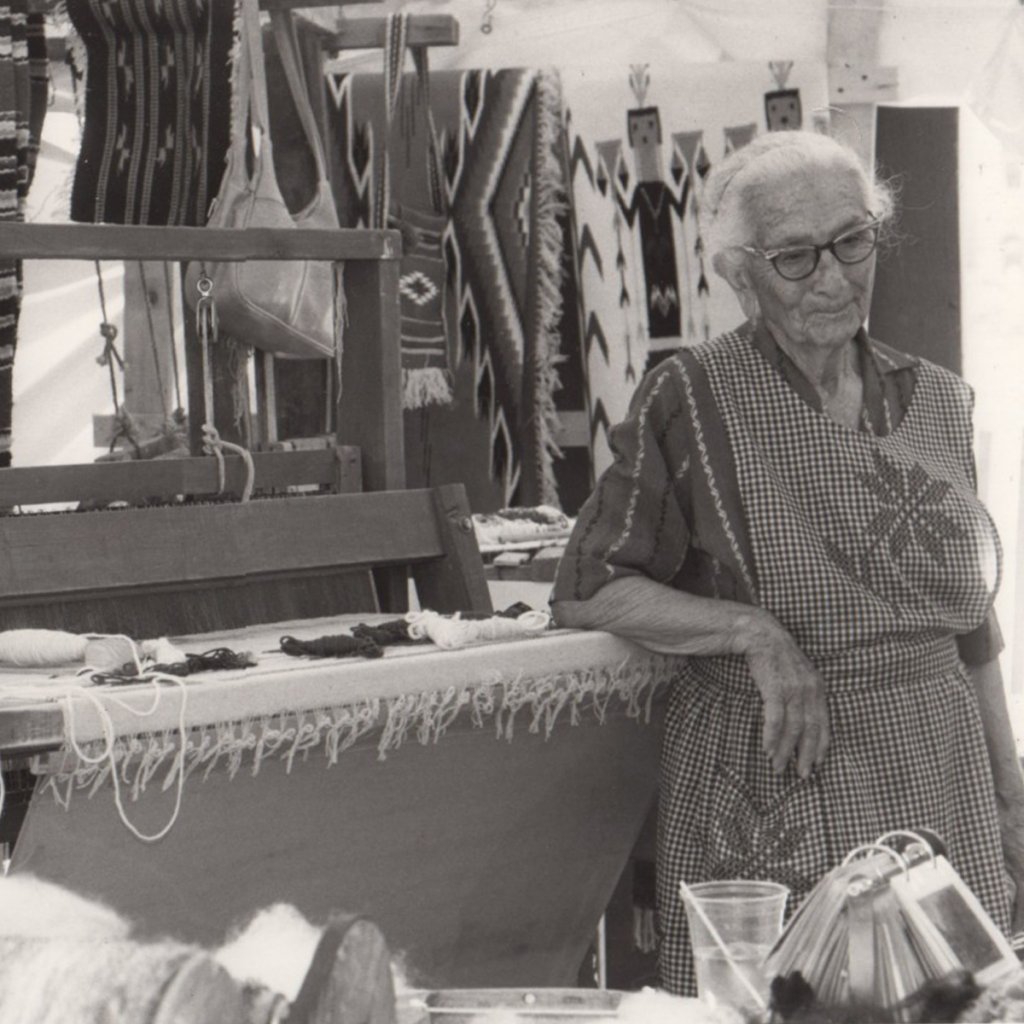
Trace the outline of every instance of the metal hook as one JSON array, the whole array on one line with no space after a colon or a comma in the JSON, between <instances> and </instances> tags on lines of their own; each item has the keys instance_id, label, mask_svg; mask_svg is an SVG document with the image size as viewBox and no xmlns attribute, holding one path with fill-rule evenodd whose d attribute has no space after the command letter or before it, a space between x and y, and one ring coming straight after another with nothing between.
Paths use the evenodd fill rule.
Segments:
<instances>
[{"instance_id":1,"label":"metal hook","mask_svg":"<svg viewBox=\"0 0 1024 1024\"><path fill-rule=\"evenodd\" d=\"M480 30L483 34L490 34L493 30L493 13L497 5L498 0L486 0L486 6Z\"/></svg>"}]
</instances>

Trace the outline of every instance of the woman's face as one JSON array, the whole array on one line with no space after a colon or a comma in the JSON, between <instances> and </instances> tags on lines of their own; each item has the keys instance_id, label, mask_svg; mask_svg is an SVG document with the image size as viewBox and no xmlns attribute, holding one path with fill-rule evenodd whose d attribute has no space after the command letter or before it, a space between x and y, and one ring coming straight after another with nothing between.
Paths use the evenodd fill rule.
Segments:
<instances>
[{"instance_id":1,"label":"woman's face","mask_svg":"<svg viewBox=\"0 0 1024 1024\"><path fill-rule=\"evenodd\" d=\"M748 265L760 316L778 340L803 349L838 349L851 340L868 315L875 261L874 255L859 264L842 265L831 252L824 251L813 274L799 281L786 280L761 256L750 254ZM847 169L825 170L818 169L801 172L754 203L752 222L759 226L755 247L765 250L808 244L824 245L845 231L867 224L872 218L864 200L861 181L856 173Z\"/></svg>"}]
</instances>

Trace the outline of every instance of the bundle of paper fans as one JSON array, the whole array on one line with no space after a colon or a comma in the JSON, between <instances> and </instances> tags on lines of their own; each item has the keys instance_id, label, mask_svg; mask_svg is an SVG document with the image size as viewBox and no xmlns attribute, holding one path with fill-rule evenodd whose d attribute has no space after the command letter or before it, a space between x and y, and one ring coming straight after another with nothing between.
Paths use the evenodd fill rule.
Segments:
<instances>
[{"instance_id":1,"label":"bundle of paper fans","mask_svg":"<svg viewBox=\"0 0 1024 1024\"><path fill-rule=\"evenodd\" d=\"M766 960L766 972L771 981L774 1020L880 1020L895 1021L954 1020L988 987L1001 984L1021 971L1021 965L1011 946L944 856L941 842L931 834L899 832L883 835L876 843L856 849L818 884L792 918Z\"/></svg>"}]
</instances>

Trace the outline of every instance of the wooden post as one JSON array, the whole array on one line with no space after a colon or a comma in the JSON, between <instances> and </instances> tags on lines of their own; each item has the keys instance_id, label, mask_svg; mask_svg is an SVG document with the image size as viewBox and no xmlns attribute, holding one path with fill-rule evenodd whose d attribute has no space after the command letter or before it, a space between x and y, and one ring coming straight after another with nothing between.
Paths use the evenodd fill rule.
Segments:
<instances>
[{"instance_id":1,"label":"wooden post","mask_svg":"<svg viewBox=\"0 0 1024 1024\"><path fill-rule=\"evenodd\" d=\"M829 80L830 104L833 108L831 120L833 135L854 149L869 168L874 164L875 111L879 102L896 100L898 92L898 76L895 68L878 66L879 41L884 15L884 0L868 9L858 0L836 0L829 6L827 53Z\"/></svg>"},{"instance_id":2,"label":"wooden post","mask_svg":"<svg viewBox=\"0 0 1024 1024\"><path fill-rule=\"evenodd\" d=\"M168 293L163 263L126 261L124 265L124 294L123 337L120 345L125 362L123 374L123 407L140 429L139 441L158 436L176 404L173 354L174 336L168 312L176 298ZM99 447L108 447L114 426L113 417L105 415L94 417L94 443Z\"/></svg>"},{"instance_id":3,"label":"wooden post","mask_svg":"<svg viewBox=\"0 0 1024 1024\"><path fill-rule=\"evenodd\" d=\"M364 486L367 491L405 488L404 432L401 399L400 331L398 289L400 268L396 252L395 258L347 263L343 272L347 311L337 417L337 442L342 445L355 445L362 449Z\"/></svg>"},{"instance_id":4,"label":"wooden post","mask_svg":"<svg viewBox=\"0 0 1024 1024\"><path fill-rule=\"evenodd\" d=\"M440 612L470 611L490 613L493 608L464 486L448 484L433 489L433 499L444 558L414 565L413 572L419 598L423 607Z\"/></svg>"},{"instance_id":5,"label":"wooden post","mask_svg":"<svg viewBox=\"0 0 1024 1024\"><path fill-rule=\"evenodd\" d=\"M362 480L366 491L402 489L406 487L403 411L401 405L400 323L398 290L400 271L397 251L394 258L368 262L350 262L345 265L343 282L347 313L344 331L340 387L337 406L337 444L358 446L362 452ZM405 568L388 568L373 571L380 610L398 615L408 609L408 574Z\"/></svg>"},{"instance_id":6,"label":"wooden post","mask_svg":"<svg viewBox=\"0 0 1024 1024\"><path fill-rule=\"evenodd\" d=\"M172 411L173 395L173 370L172 349L174 338L168 314L174 297L168 294L163 264L156 262L127 262L125 266L125 312L124 316L126 369L125 376L125 407L132 413L150 413L165 416Z\"/></svg>"}]
</instances>

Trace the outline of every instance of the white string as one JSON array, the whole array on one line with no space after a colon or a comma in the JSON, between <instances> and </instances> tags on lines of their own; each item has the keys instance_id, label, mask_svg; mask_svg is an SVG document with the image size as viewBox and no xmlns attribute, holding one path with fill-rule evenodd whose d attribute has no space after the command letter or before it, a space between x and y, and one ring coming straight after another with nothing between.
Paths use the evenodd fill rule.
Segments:
<instances>
[{"instance_id":1,"label":"white string","mask_svg":"<svg viewBox=\"0 0 1024 1024\"><path fill-rule=\"evenodd\" d=\"M170 819L162 829L152 834L143 834L129 819L123 803L120 779L116 762L114 728L109 712L97 693L84 688L77 688L77 693L91 702L99 718L104 737L105 749L96 757L89 756L80 746L75 735L74 693L70 691L64 696L65 708L66 737L68 744L78 759L88 765L98 765L104 761L108 761L114 793L115 805L122 823L140 841L150 843L158 841L167 835L178 819L182 803L187 751L187 728L186 723L187 687L183 678L163 673L153 673L146 678L154 684L154 702L148 710L140 711L111 694L106 695L107 701L142 718L152 715L159 705L162 693L160 684L167 682L177 685L182 693L178 719L179 743L175 800Z\"/></svg>"}]
</instances>

